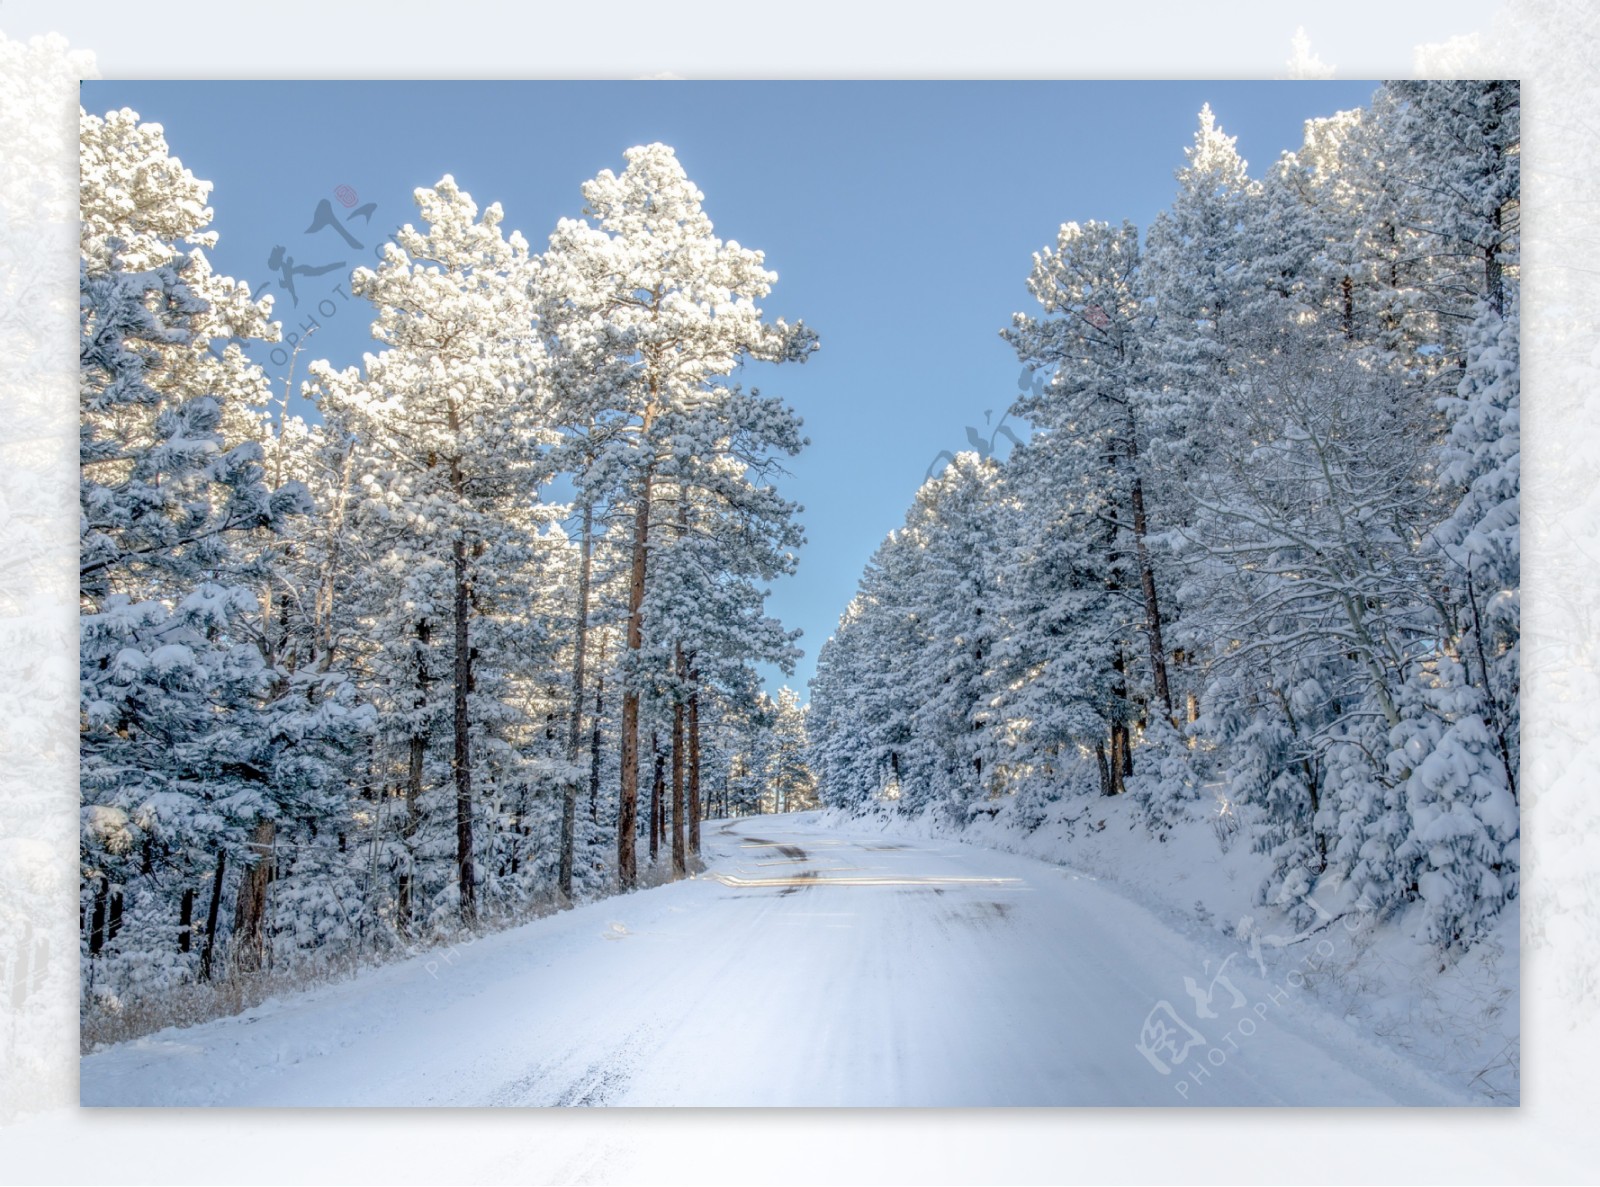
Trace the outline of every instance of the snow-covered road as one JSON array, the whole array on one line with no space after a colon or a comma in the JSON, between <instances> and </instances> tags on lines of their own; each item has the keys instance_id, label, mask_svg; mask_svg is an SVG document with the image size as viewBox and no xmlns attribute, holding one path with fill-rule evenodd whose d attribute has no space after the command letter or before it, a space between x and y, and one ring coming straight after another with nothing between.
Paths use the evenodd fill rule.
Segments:
<instances>
[{"instance_id":1,"label":"snow-covered road","mask_svg":"<svg viewBox=\"0 0 1600 1187\"><path fill-rule=\"evenodd\" d=\"M913 842L825 829L814 815L747 818L706 827L708 872L694 879L592 904L454 949L435 952L204 1025L126 1043L84 1058L80 1094L85 1105L361 1106L365 1105L827 1106L1413 1104L1470 1103L1318 1011L1289 980L1267 980L1221 936L1207 949L1095 880L1040 862L949 841ZM1185 991L1185 976L1210 997L1204 1006Z\"/></svg>"}]
</instances>

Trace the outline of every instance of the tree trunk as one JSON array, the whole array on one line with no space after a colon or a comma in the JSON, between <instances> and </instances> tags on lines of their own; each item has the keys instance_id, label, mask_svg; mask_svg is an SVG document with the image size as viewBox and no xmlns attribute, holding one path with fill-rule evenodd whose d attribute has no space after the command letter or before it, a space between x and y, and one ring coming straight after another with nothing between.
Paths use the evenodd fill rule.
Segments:
<instances>
[{"instance_id":1,"label":"tree trunk","mask_svg":"<svg viewBox=\"0 0 1600 1187\"><path fill-rule=\"evenodd\" d=\"M700 851L701 800L700 795L700 744L698 698L698 672L692 668L689 673L691 688L688 704L688 737L689 759L688 794L688 849L691 854L698 855Z\"/></svg>"},{"instance_id":2,"label":"tree trunk","mask_svg":"<svg viewBox=\"0 0 1600 1187\"><path fill-rule=\"evenodd\" d=\"M568 761L572 769L564 785L559 858L558 891L569 904L572 900L576 810L578 791L577 765L580 753L589 609L589 591L592 551L592 504L586 502L583 512L580 547L580 562L572 682L572 700L568 736Z\"/></svg>"},{"instance_id":3,"label":"tree trunk","mask_svg":"<svg viewBox=\"0 0 1600 1187\"><path fill-rule=\"evenodd\" d=\"M1504 209L1496 208L1492 213L1493 235L1490 243L1484 246L1484 285L1487 299L1495 313L1504 316L1506 297L1501 249L1503 244ZM1488 127L1484 129L1486 142L1495 144L1494 132L1499 129L1510 106L1521 98L1519 84L1496 81L1488 84L1487 89L1491 97ZM1495 153L1497 167L1503 159L1504 151L1496 146Z\"/></svg>"},{"instance_id":4,"label":"tree trunk","mask_svg":"<svg viewBox=\"0 0 1600 1187\"><path fill-rule=\"evenodd\" d=\"M403 840L406 851L407 868L400 876L397 897L397 911L398 923L402 931L409 932L414 895L416 856L415 840L420 824L420 799L423 793L427 739L425 734L415 734L409 739L408 772L406 787L406 820L403 830ZM426 668L426 650L431 638L431 627L426 619L416 623L415 634L418 645L417 695L414 704L419 711L426 708L428 697L429 679Z\"/></svg>"},{"instance_id":5,"label":"tree trunk","mask_svg":"<svg viewBox=\"0 0 1600 1187\"><path fill-rule=\"evenodd\" d=\"M1114 794L1110 768L1103 741L1096 741L1095 750L1099 775L1101 794L1107 796Z\"/></svg>"},{"instance_id":6,"label":"tree trunk","mask_svg":"<svg viewBox=\"0 0 1600 1187\"><path fill-rule=\"evenodd\" d=\"M265 925L268 886L272 876L275 839L275 822L269 818L258 821L253 831L250 846L254 861L241 874L236 911L235 933L236 961L241 970L249 972L257 971L264 967L266 954Z\"/></svg>"},{"instance_id":7,"label":"tree trunk","mask_svg":"<svg viewBox=\"0 0 1600 1187\"><path fill-rule=\"evenodd\" d=\"M685 801L684 796L685 754L685 706L681 688L674 695L672 728L671 849L674 878L682 878L687 872L685 850ZM686 669L683 658L682 647L678 644L675 657L677 673L681 675Z\"/></svg>"},{"instance_id":8,"label":"tree trunk","mask_svg":"<svg viewBox=\"0 0 1600 1187\"><path fill-rule=\"evenodd\" d=\"M1111 690L1108 716L1110 752L1109 758L1111 795L1120 795L1124 790L1124 770L1131 774L1131 756L1126 754L1129 738L1127 719L1129 706L1126 673L1127 664L1123 647L1119 640L1112 663L1114 680Z\"/></svg>"},{"instance_id":9,"label":"tree trunk","mask_svg":"<svg viewBox=\"0 0 1600 1187\"><path fill-rule=\"evenodd\" d=\"M1140 573L1141 586L1145 607L1146 629L1155 691L1169 723L1173 722L1173 713L1161 626L1161 617L1153 568L1146 540L1147 523L1141 479L1135 476L1132 483L1131 495L1136 552ZM1129 450L1130 462L1135 456L1134 448L1130 443Z\"/></svg>"},{"instance_id":10,"label":"tree trunk","mask_svg":"<svg viewBox=\"0 0 1600 1187\"><path fill-rule=\"evenodd\" d=\"M219 849L214 875L212 891L208 908L205 929L205 940L200 962L199 977L200 982L207 982L211 979L222 889L224 881L225 862L226 852Z\"/></svg>"},{"instance_id":11,"label":"tree trunk","mask_svg":"<svg viewBox=\"0 0 1600 1187\"><path fill-rule=\"evenodd\" d=\"M180 916L178 934L178 948L180 953L187 953L191 951L192 939L193 912L195 901L195 889L190 886L184 888L180 902Z\"/></svg>"},{"instance_id":12,"label":"tree trunk","mask_svg":"<svg viewBox=\"0 0 1600 1187\"><path fill-rule=\"evenodd\" d=\"M1497 247L1489 246L1484 249L1485 285L1488 291L1489 303L1497 315L1504 315L1505 294L1502 265ZM1496 211L1496 222L1500 213Z\"/></svg>"},{"instance_id":13,"label":"tree trunk","mask_svg":"<svg viewBox=\"0 0 1600 1187\"><path fill-rule=\"evenodd\" d=\"M663 811L664 771L664 758L659 749L657 738L653 731L651 738L653 761L652 795L650 803L649 856L653 864L658 855L662 831Z\"/></svg>"},{"instance_id":14,"label":"tree trunk","mask_svg":"<svg viewBox=\"0 0 1600 1187\"><path fill-rule=\"evenodd\" d=\"M633 887L637 879L635 839L638 793L639 756L639 695L630 680L624 687L621 724L620 785L618 826L618 875L624 889ZM642 608L646 578L652 477L647 471L636 510L629 585L629 609L625 646L635 657L642 647Z\"/></svg>"},{"instance_id":15,"label":"tree trunk","mask_svg":"<svg viewBox=\"0 0 1600 1187\"><path fill-rule=\"evenodd\" d=\"M408 774L405 793L406 815L402 833L407 865L399 878L397 896L397 921L402 932L409 932L413 906L416 864L416 837L420 824L420 801L423 785L426 738L414 735L409 741L409 755Z\"/></svg>"},{"instance_id":16,"label":"tree trunk","mask_svg":"<svg viewBox=\"0 0 1600 1187\"><path fill-rule=\"evenodd\" d=\"M601 774L602 733L604 681L604 657L602 652L601 665L596 672L596 684L594 718L590 741L589 813L592 823L598 823L598 796Z\"/></svg>"},{"instance_id":17,"label":"tree trunk","mask_svg":"<svg viewBox=\"0 0 1600 1187\"><path fill-rule=\"evenodd\" d=\"M108 877L102 875L96 887L91 914L89 942L89 949L91 956L96 956L102 951L105 939L105 922L110 893Z\"/></svg>"},{"instance_id":18,"label":"tree trunk","mask_svg":"<svg viewBox=\"0 0 1600 1187\"><path fill-rule=\"evenodd\" d=\"M473 853L473 814L468 696L472 675L468 614L469 594L465 540L459 533L453 543L455 636L453 681L454 721L454 777L456 792L456 844L461 920L469 926L476 922L476 892Z\"/></svg>"},{"instance_id":19,"label":"tree trunk","mask_svg":"<svg viewBox=\"0 0 1600 1187\"><path fill-rule=\"evenodd\" d=\"M663 851L668 847L668 815L669 793L667 781L668 756L664 747L656 756L655 786L657 791L658 841Z\"/></svg>"},{"instance_id":20,"label":"tree trunk","mask_svg":"<svg viewBox=\"0 0 1600 1187\"><path fill-rule=\"evenodd\" d=\"M315 599L314 630L322 648L320 664L324 671L330 670L334 657L334 603L341 558L340 544L344 537L344 524L355 455L354 446L347 443L342 464L338 496L324 519L328 543L326 556Z\"/></svg>"}]
</instances>

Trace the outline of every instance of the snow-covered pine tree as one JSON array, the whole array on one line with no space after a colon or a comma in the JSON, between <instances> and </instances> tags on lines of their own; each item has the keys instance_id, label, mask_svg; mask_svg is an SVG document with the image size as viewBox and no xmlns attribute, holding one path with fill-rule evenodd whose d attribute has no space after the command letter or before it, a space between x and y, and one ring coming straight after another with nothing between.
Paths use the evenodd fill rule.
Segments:
<instances>
[{"instance_id":1,"label":"snow-covered pine tree","mask_svg":"<svg viewBox=\"0 0 1600 1187\"><path fill-rule=\"evenodd\" d=\"M1445 948L1464 948L1477 939L1520 888L1520 831L1517 807L1520 779L1520 394L1516 280L1502 278L1501 310L1486 296L1466 343L1466 366L1456 394L1438 401L1451 426L1440 448L1438 474L1454 504L1428 537L1430 554L1437 562L1435 604L1440 610L1442 646L1410 675L1403 724L1391 733L1390 768L1404 786L1408 831L1398 855L1423 905L1419 934Z\"/></svg>"},{"instance_id":2,"label":"snow-covered pine tree","mask_svg":"<svg viewBox=\"0 0 1600 1187\"><path fill-rule=\"evenodd\" d=\"M818 777L821 800L828 807L856 811L868 802L868 779L862 776L862 768L872 769L862 759L856 702L866 674L859 659L868 632L859 623L866 609L858 593L841 616L837 628L819 649L816 669L809 686L811 710L808 734L808 763Z\"/></svg>"},{"instance_id":3,"label":"snow-covered pine tree","mask_svg":"<svg viewBox=\"0 0 1600 1187\"><path fill-rule=\"evenodd\" d=\"M1390 776L1403 788L1407 832L1395 855L1422 906L1417 935L1446 949L1463 949L1477 939L1520 888L1520 828L1517 804L1498 743L1485 721L1491 717L1483 690L1473 685L1462 666L1446 656L1419 668L1403 693L1403 723L1391 732Z\"/></svg>"},{"instance_id":4,"label":"snow-covered pine tree","mask_svg":"<svg viewBox=\"0 0 1600 1187\"><path fill-rule=\"evenodd\" d=\"M1125 663L1131 622L1126 586L1133 584L1114 549L1117 520L1104 474L1087 433L1037 432L1010 455L999 477L1005 493L997 503L995 546L989 559L1000 621L995 637L992 715L997 746L1034 794L1048 800L1082 780L1084 756L1102 795L1123 790L1128 741L1135 713L1130 703Z\"/></svg>"},{"instance_id":5,"label":"snow-covered pine tree","mask_svg":"<svg viewBox=\"0 0 1600 1187\"><path fill-rule=\"evenodd\" d=\"M824 803L859 810L882 798L907 808L917 798L914 794L902 803L914 760L912 726L915 701L909 689L925 638L914 596L918 539L903 527L890 534L872 555L859 583L858 592L841 617L837 630L819 651L817 673L811 686L810 763L819 778Z\"/></svg>"},{"instance_id":6,"label":"snow-covered pine tree","mask_svg":"<svg viewBox=\"0 0 1600 1187\"><path fill-rule=\"evenodd\" d=\"M271 406L247 423L262 448L265 473L274 488L293 481L308 492L315 514L292 519L285 529L257 541L252 560L260 574L260 614L250 633L268 672L256 728L233 761L234 769L248 771L271 788L275 811L259 820L249 843L256 862L241 873L230 958L241 970L325 959L328 951L364 947L373 934L369 886L356 880L347 842L354 836L356 813L349 772L365 757L374 718L371 705L361 703L350 656L340 654L328 620L334 588L348 453L331 443L323 429L287 412L292 373Z\"/></svg>"},{"instance_id":7,"label":"snow-covered pine tree","mask_svg":"<svg viewBox=\"0 0 1600 1187\"><path fill-rule=\"evenodd\" d=\"M652 554L663 534L674 531L675 508L658 506L654 497L659 468L670 455L662 433L682 415L713 410L726 392L718 383L744 361L799 361L815 348L816 337L804 327L764 321L756 302L768 293L776 276L764 267L762 254L719 239L701 205L704 196L689 180L670 147L655 144L629 149L621 175L606 169L583 187L588 220L562 220L543 258L541 314L544 334L555 340L552 356L571 351L597 361L592 384L567 388L563 422L609 425L610 430L582 480L588 491L601 492L615 514L632 514L633 530L622 695L621 778L617 865L624 886L633 886L637 876L635 846L640 760L640 699L649 674L644 669L644 607Z\"/></svg>"},{"instance_id":8,"label":"snow-covered pine tree","mask_svg":"<svg viewBox=\"0 0 1600 1187\"><path fill-rule=\"evenodd\" d=\"M1508 283L1517 277L1520 222L1520 83L1515 80L1388 81L1374 98L1372 126L1384 156L1387 188L1395 204L1397 218L1416 236L1422 258L1417 282L1430 292L1447 341L1458 341L1469 322L1472 304L1480 300L1503 314Z\"/></svg>"},{"instance_id":9,"label":"snow-covered pine tree","mask_svg":"<svg viewBox=\"0 0 1600 1187\"><path fill-rule=\"evenodd\" d=\"M1143 290L1149 294L1157 317L1147 337L1151 389L1146 400L1154 468L1181 486L1181 474L1202 461L1209 436L1208 426L1231 359L1242 345L1241 332L1256 297L1267 288L1250 274L1259 266L1265 245L1255 235L1261 187L1247 175L1247 163L1238 155L1235 138L1224 135L1208 105L1202 108L1193 145L1185 150L1186 165L1175 173L1179 188L1170 207L1157 216L1149 231L1143 263Z\"/></svg>"},{"instance_id":10,"label":"snow-covered pine tree","mask_svg":"<svg viewBox=\"0 0 1600 1187\"><path fill-rule=\"evenodd\" d=\"M351 291L375 305L374 336L385 348L356 370L313 364L311 392L332 429L356 441L361 498L360 523L384 532L384 551L371 561L389 579L369 590L371 636L388 656L382 667L391 738L398 727L407 735L408 838L411 842L446 710L449 723L449 770L454 802L454 876L450 894L462 922L476 919L480 871L476 860L474 779L488 774L481 757L485 739L518 717L503 690L492 687L492 601L524 616L510 587L529 564L539 530L557 511L540 503L541 450L550 440L538 375L542 352L530 290L536 265L520 233L504 234L498 202L482 210L448 177L415 193L427 230L401 227L377 269L357 269Z\"/></svg>"},{"instance_id":11,"label":"snow-covered pine tree","mask_svg":"<svg viewBox=\"0 0 1600 1187\"><path fill-rule=\"evenodd\" d=\"M1352 343L1374 344L1378 338L1375 295L1380 287L1365 228L1370 221L1368 205L1373 196L1362 166L1364 108L1306 121L1302 145L1297 151L1283 154L1262 183L1267 216L1273 219L1282 240L1299 246L1285 262L1287 296L1319 316L1325 333L1335 334Z\"/></svg>"},{"instance_id":12,"label":"snow-covered pine tree","mask_svg":"<svg viewBox=\"0 0 1600 1187\"><path fill-rule=\"evenodd\" d=\"M1174 718L1169 657L1163 637L1168 596L1163 594L1151 542L1159 527L1152 520L1144 450L1149 441L1150 337L1155 327L1153 307L1146 290L1136 227L1092 222L1063 224L1056 247L1036 254L1029 286L1044 311L1039 318L1018 314L1004 334L1026 366L1053 372L1043 391L1020 398L1013 410L1033 423L1041 461L1048 456L1063 491L1098 491L1095 513L1104 523L1103 583L1124 600L1124 626L1118 633L1109 662L1114 673L1105 769L1109 788L1116 791L1133 771L1132 729L1146 710Z\"/></svg>"},{"instance_id":13,"label":"snow-covered pine tree","mask_svg":"<svg viewBox=\"0 0 1600 1187\"><path fill-rule=\"evenodd\" d=\"M82 175L80 488L81 744L86 955L122 955L125 974L155 988L189 972L210 975L226 867L245 868L250 860L247 837L282 811L269 753L277 749L264 705L279 677L259 646L259 580L265 572L253 543L309 509L299 484L269 485L259 442L238 435L255 424L266 395L264 378L230 338L271 338L267 302L254 303L244 287L210 272L203 250L212 243L208 189L170 155L161 129L124 110L102 119L81 114Z\"/></svg>"},{"instance_id":14,"label":"snow-covered pine tree","mask_svg":"<svg viewBox=\"0 0 1600 1187\"><path fill-rule=\"evenodd\" d=\"M807 712L796 691L784 685L773 700L773 710L770 779L778 811L803 811L817 806L816 781L806 758L808 747L806 723Z\"/></svg>"},{"instance_id":15,"label":"snow-covered pine tree","mask_svg":"<svg viewBox=\"0 0 1600 1187\"><path fill-rule=\"evenodd\" d=\"M915 577L907 593L917 619L922 646L908 659L906 675L912 704L910 766L916 791L907 807L929 802L960 821L994 789L994 736L989 729L992 653L999 623L990 561L996 550L993 507L997 463L964 451L919 490L905 529L918 540Z\"/></svg>"},{"instance_id":16,"label":"snow-covered pine tree","mask_svg":"<svg viewBox=\"0 0 1600 1187\"><path fill-rule=\"evenodd\" d=\"M1455 504L1429 537L1448 562L1444 573L1459 656L1468 680L1482 691L1485 719L1513 795L1518 787L1520 764L1520 406L1519 297L1516 285L1511 285L1501 313L1485 302L1467 345L1467 365L1456 395L1441 399L1440 406L1450 422L1449 436L1442 446L1438 476L1456 496Z\"/></svg>"}]
</instances>

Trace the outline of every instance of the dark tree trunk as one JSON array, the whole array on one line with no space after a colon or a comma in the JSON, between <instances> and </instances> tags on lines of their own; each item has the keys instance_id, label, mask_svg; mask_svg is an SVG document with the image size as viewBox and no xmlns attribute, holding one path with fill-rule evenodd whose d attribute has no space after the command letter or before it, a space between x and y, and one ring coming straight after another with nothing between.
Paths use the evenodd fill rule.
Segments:
<instances>
[{"instance_id":1,"label":"dark tree trunk","mask_svg":"<svg viewBox=\"0 0 1600 1187\"><path fill-rule=\"evenodd\" d=\"M1104 741L1097 741L1095 746L1101 793L1106 796L1114 794L1110 765L1107 758Z\"/></svg>"},{"instance_id":2,"label":"dark tree trunk","mask_svg":"<svg viewBox=\"0 0 1600 1187\"><path fill-rule=\"evenodd\" d=\"M672 729L671 850L674 877L681 878L687 873L685 849L685 789L684 785L685 767L685 703L680 689L674 696ZM686 671L681 645L676 648L676 668L679 675Z\"/></svg>"},{"instance_id":3,"label":"dark tree trunk","mask_svg":"<svg viewBox=\"0 0 1600 1187\"><path fill-rule=\"evenodd\" d=\"M564 787L559 855L558 890L570 904L573 891L573 873L578 782L577 767L581 745L586 653L589 610L589 591L592 551L592 504L585 503L581 532L578 598L572 680L572 699L568 736L568 761L572 768Z\"/></svg>"},{"instance_id":4,"label":"dark tree trunk","mask_svg":"<svg viewBox=\"0 0 1600 1187\"><path fill-rule=\"evenodd\" d=\"M406 803L406 817L403 832L407 866L400 876L397 893L397 922L403 932L410 932L414 894L416 858L415 853L416 837L420 824L420 800L423 793L427 739L424 734L415 734L409 739L408 774L405 793ZM431 638L431 626L427 620L416 623L415 634L418 645L417 691L414 705L419 710L425 709L428 699L429 678L427 673L426 654Z\"/></svg>"},{"instance_id":5,"label":"dark tree trunk","mask_svg":"<svg viewBox=\"0 0 1600 1187\"><path fill-rule=\"evenodd\" d=\"M700 741L699 724L698 673L691 668L690 674L691 690L688 703L688 736L689 758L688 797L688 849L691 854L698 855L700 851L701 798L700 793Z\"/></svg>"},{"instance_id":6,"label":"dark tree trunk","mask_svg":"<svg viewBox=\"0 0 1600 1187\"><path fill-rule=\"evenodd\" d=\"M180 914L178 934L178 948L180 953L187 953L191 951L192 939L193 911L195 903L195 889L191 886L184 888L180 902Z\"/></svg>"},{"instance_id":7,"label":"dark tree trunk","mask_svg":"<svg viewBox=\"0 0 1600 1187\"><path fill-rule=\"evenodd\" d=\"M639 694L630 682L624 689L621 722L620 786L617 842L619 880L625 889L635 885L637 878L635 840L638 794L639 757ZM636 656L642 645L642 609L647 571L651 489L651 476L646 474L636 510L629 585L629 608L625 647Z\"/></svg>"},{"instance_id":8,"label":"dark tree trunk","mask_svg":"<svg viewBox=\"0 0 1600 1187\"><path fill-rule=\"evenodd\" d=\"M1128 753L1129 732L1127 724L1128 708L1128 692L1126 680L1126 661L1122 647L1119 642L1112 664L1115 675L1110 698L1110 778L1111 794L1118 795L1124 791L1124 775L1132 773L1131 757Z\"/></svg>"},{"instance_id":9,"label":"dark tree trunk","mask_svg":"<svg viewBox=\"0 0 1600 1187\"><path fill-rule=\"evenodd\" d=\"M592 823L598 823L598 796L601 774L603 700L605 680L602 655L602 665L596 674L596 684L594 718L590 741L589 815Z\"/></svg>"},{"instance_id":10,"label":"dark tree trunk","mask_svg":"<svg viewBox=\"0 0 1600 1187\"><path fill-rule=\"evenodd\" d=\"M205 929L205 939L200 961L199 978L200 982L207 982L211 979L221 897L224 882L225 860L225 850L219 850L216 864Z\"/></svg>"},{"instance_id":11,"label":"dark tree trunk","mask_svg":"<svg viewBox=\"0 0 1600 1187\"><path fill-rule=\"evenodd\" d=\"M472 675L469 629L469 593L465 539L458 535L452 545L454 576L454 665L453 669L454 735L453 765L456 794L456 851L461 919L469 926L476 922L476 891L473 846L473 812L469 726L469 693Z\"/></svg>"},{"instance_id":12,"label":"dark tree trunk","mask_svg":"<svg viewBox=\"0 0 1600 1187\"><path fill-rule=\"evenodd\" d=\"M406 866L399 875L397 890L397 921L401 932L409 934L412 921L416 866L416 838L420 824L420 798L422 791L426 743L424 738L413 736L409 742L409 767L405 793L406 805L405 821L402 827L402 839L406 854Z\"/></svg>"},{"instance_id":13,"label":"dark tree trunk","mask_svg":"<svg viewBox=\"0 0 1600 1187\"><path fill-rule=\"evenodd\" d=\"M1491 708L1489 730L1495 741L1513 801L1520 803L1518 772L1512 760L1506 725L1510 717L1510 713L1495 689L1489 669L1483 635L1483 626L1476 597L1471 570L1472 558L1469 554L1465 586L1472 617L1472 634L1481 673L1484 696ZM1466 667L1470 681L1470 663Z\"/></svg>"},{"instance_id":14,"label":"dark tree trunk","mask_svg":"<svg viewBox=\"0 0 1600 1187\"><path fill-rule=\"evenodd\" d=\"M1506 295L1502 254L1504 234L1504 209L1496 208L1492 213L1493 234L1489 243L1484 246L1484 284L1487 300L1497 315L1504 316ZM1489 125L1484 129L1484 140L1491 144L1496 144L1495 135L1512 107L1520 103L1520 83L1495 80L1487 84L1486 89L1491 99L1488 112ZM1503 158L1505 150L1495 147L1497 165Z\"/></svg>"},{"instance_id":15,"label":"dark tree trunk","mask_svg":"<svg viewBox=\"0 0 1600 1187\"><path fill-rule=\"evenodd\" d=\"M1125 777L1128 772L1129 759L1128 754L1129 732L1125 724L1118 722L1112 727L1112 751L1111 755L1113 794L1120 795L1126 790Z\"/></svg>"},{"instance_id":16,"label":"dark tree trunk","mask_svg":"<svg viewBox=\"0 0 1600 1187\"><path fill-rule=\"evenodd\" d=\"M413 888L413 872L408 868L399 875L397 886L396 903L397 925L402 935L409 935L411 931Z\"/></svg>"},{"instance_id":17,"label":"dark tree trunk","mask_svg":"<svg viewBox=\"0 0 1600 1187\"><path fill-rule=\"evenodd\" d=\"M241 874L236 907L235 930L236 963L242 971L253 972L264 967L266 954L265 925L268 886L272 876L275 839L275 821L263 818L254 827L250 847L253 861Z\"/></svg>"},{"instance_id":18,"label":"dark tree trunk","mask_svg":"<svg viewBox=\"0 0 1600 1187\"><path fill-rule=\"evenodd\" d=\"M1173 721L1173 714L1161 625L1161 616L1153 568L1146 540L1147 521L1141 480L1136 476L1133 480L1131 494L1135 543L1145 610L1146 630L1155 691L1169 722ZM1134 450L1130 444L1130 461Z\"/></svg>"},{"instance_id":19,"label":"dark tree trunk","mask_svg":"<svg viewBox=\"0 0 1600 1187\"><path fill-rule=\"evenodd\" d=\"M649 855L652 862L657 859L662 832L663 812L664 773L665 759L659 749L657 737L652 732L651 741L653 764L652 794L650 805Z\"/></svg>"},{"instance_id":20,"label":"dark tree trunk","mask_svg":"<svg viewBox=\"0 0 1600 1187\"><path fill-rule=\"evenodd\" d=\"M668 755L664 749L657 753L655 761L655 783L657 814L657 835L659 844L664 850L668 842L668 790L667 783Z\"/></svg>"},{"instance_id":21,"label":"dark tree trunk","mask_svg":"<svg viewBox=\"0 0 1600 1187\"><path fill-rule=\"evenodd\" d=\"M110 894L109 879L102 874L96 887L91 913L89 947L91 956L97 955L103 950L105 939L105 926Z\"/></svg>"}]
</instances>

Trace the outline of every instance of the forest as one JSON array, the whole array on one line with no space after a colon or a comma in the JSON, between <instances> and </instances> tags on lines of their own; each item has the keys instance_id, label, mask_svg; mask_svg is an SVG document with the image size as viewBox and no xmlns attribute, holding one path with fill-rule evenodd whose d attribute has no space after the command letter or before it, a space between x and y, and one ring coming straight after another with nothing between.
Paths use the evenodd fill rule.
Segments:
<instances>
[{"instance_id":1,"label":"forest","mask_svg":"<svg viewBox=\"0 0 1600 1187\"><path fill-rule=\"evenodd\" d=\"M1033 432L1004 462L966 452L928 483L868 564L811 685L809 754L825 802L849 813L933 814L961 827L1000 810L1024 833L1066 803L1126 795L1152 837L1209 824L1224 846L1243 836L1269 863L1254 901L1282 908L1301 926L1355 906L1384 918L1404 914L1416 937L1445 954L1465 952L1519 894L1519 84L1505 80L1385 83L1366 107L1306 122L1304 143L1256 179L1205 108L1170 205L1147 227L1069 222L1035 258L1027 283L1038 304L1002 332L1024 368L1012 410Z\"/></svg>"},{"instance_id":2,"label":"forest","mask_svg":"<svg viewBox=\"0 0 1600 1187\"><path fill-rule=\"evenodd\" d=\"M1128 803L1153 844L1199 829L1264 856L1256 900L1309 927L1331 907L1406 919L1418 941L1455 960L1516 906L1520 875L1519 85L1514 81L1386 82L1366 107L1306 122L1304 143L1255 177L1206 107L1168 206L1148 227L1072 221L1019 272L1037 303L1000 332L1022 368L1009 414L1024 434L1007 458L964 452L931 477L869 562L803 696L763 688L763 668L794 672L799 636L768 612L770 584L794 571L805 536L783 466L807 446L798 412L748 379L816 352L817 333L761 311L776 279L761 252L720 238L672 148L650 143L585 183L541 250L446 176L415 192L418 216L347 282L376 343L358 367L319 359L314 327L285 332L269 297L214 271L212 187L184 167L162 128L127 110L80 115L80 945L86 1044L182 1019L184 995L311 980L699 872L703 821L826 806L833 818L934 819L957 831L1000 815L1025 832L1075 804ZM277 342L289 373L272 379L246 350Z\"/></svg>"},{"instance_id":3,"label":"forest","mask_svg":"<svg viewBox=\"0 0 1600 1187\"><path fill-rule=\"evenodd\" d=\"M747 362L802 363L819 342L808 326L764 319L758 304L775 279L759 252L719 239L670 147L644 145L582 187L583 218L562 219L542 254L446 177L414 194L422 225L401 227L377 266L352 273L349 293L368 304L376 352L343 371L313 357L314 331L283 333L267 297L211 270L210 188L173 155L162 128L125 109L98 117L81 111L80 326L81 944L85 1017L129 1018L176 987L299 975L400 953L697 869L701 819L814 805L798 694L762 690L757 664L793 671L796 635L766 613L767 583L793 569L803 528L776 483L805 440L793 409L732 378ZM251 342L281 342L301 374L276 387L244 351ZM295 381L316 412L291 414Z\"/></svg>"}]
</instances>

